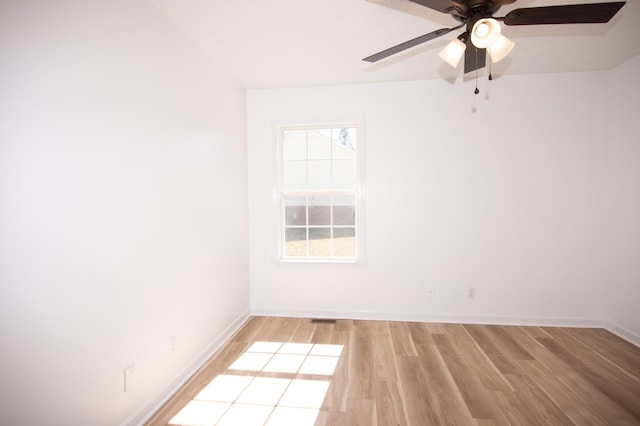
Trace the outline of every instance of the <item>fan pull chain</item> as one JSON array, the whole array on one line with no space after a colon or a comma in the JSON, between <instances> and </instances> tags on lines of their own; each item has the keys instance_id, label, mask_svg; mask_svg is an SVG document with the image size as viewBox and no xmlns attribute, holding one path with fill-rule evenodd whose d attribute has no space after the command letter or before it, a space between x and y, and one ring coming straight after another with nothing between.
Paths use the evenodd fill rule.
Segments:
<instances>
[{"instance_id":1,"label":"fan pull chain","mask_svg":"<svg viewBox=\"0 0 640 426\"><path fill-rule=\"evenodd\" d=\"M479 94L478 83L478 50L479 49L475 48L475 58L476 62L475 67L475 89L474 91L475 95Z\"/></svg>"},{"instance_id":2,"label":"fan pull chain","mask_svg":"<svg viewBox=\"0 0 640 426\"><path fill-rule=\"evenodd\" d=\"M490 58L489 63L489 74L488 79L489 81L493 80L492 71L492 62L493 62Z\"/></svg>"}]
</instances>

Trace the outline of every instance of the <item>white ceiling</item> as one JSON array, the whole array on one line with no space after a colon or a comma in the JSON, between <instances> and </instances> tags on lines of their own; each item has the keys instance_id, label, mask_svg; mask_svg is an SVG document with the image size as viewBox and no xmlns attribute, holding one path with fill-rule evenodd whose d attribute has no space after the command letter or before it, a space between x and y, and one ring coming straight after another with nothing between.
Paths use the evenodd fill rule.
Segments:
<instances>
[{"instance_id":1,"label":"white ceiling","mask_svg":"<svg viewBox=\"0 0 640 426\"><path fill-rule=\"evenodd\" d=\"M410 80L463 78L461 65L455 70L442 62L437 54L460 30L373 64L361 61L364 57L439 28L453 27L459 23L449 16L404 0L149 0L171 20L203 51L218 65L246 88L291 87ZM591 71L611 69L640 53L640 0L630 0L608 24L559 25L549 26L503 26L503 34L516 42L516 47L509 57L493 67L494 76L504 75ZM502 16L515 8L593 2L589 0L521 0L500 10L496 16Z\"/></svg>"}]
</instances>

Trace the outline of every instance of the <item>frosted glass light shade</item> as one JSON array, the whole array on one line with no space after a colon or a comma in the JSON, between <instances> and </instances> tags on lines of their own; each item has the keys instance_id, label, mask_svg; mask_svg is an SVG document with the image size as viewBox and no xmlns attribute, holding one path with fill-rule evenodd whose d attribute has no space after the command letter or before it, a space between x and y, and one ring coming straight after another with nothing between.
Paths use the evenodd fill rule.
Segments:
<instances>
[{"instance_id":1,"label":"frosted glass light shade","mask_svg":"<svg viewBox=\"0 0 640 426\"><path fill-rule=\"evenodd\" d=\"M473 45L480 49L487 48L493 44L501 34L501 30L499 22L492 18L482 18L475 23L471 32L471 41Z\"/></svg>"},{"instance_id":2,"label":"frosted glass light shade","mask_svg":"<svg viewBox=\"0 0 640 426\"><path fill-rule=\"evenodd\" d=\"M490 46L489 51L490 56L492 61L496 63L503 59L512 51L516 44L501 34L494 43Z\"/></svg>"},{"instance_id":3,"label":"frosted glass light shade","mask_svg":"<svg viewBox=\"0 0 640 426\"><path fill-rule=\"evenodd\" d=\"M462 41L456 38L447 44L444 49L439 52L438 56L454 68L456 68L460 61L464 53L466 46Z\"/></svg>"}]
</instances>

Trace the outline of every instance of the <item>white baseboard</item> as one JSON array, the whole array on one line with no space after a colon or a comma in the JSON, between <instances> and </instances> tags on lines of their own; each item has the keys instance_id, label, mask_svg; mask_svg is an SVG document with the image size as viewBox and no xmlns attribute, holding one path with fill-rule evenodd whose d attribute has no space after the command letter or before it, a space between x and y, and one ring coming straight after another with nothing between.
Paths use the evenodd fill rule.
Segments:
<instances>
[{"instance_id":1,"label":"white baseboard","mask_svg":"<svg viewBox=\"0 0 640 426\"><path fill-rule=\"evenodd\" d=\"M272 316L306 318L344 319L424 322L467 324L480 324L526 326L568 327L581 328L602 328L635 345L640 347L640 335L616 324L602 320L596 319L572 318L524 317L490 316L446 315L433 315L422 313L404 313L361 311L348 312L336 311L320 311L265 309L252 309L251 316Z\"/></svg>"},{"instance_id":2,"label":"white baseboard","mask_svg":"<svg viewBox=\"0 0 640 426\"><path fill-rule=\"evenodd\" d=\"M604 322L604 328L610 332L627 341L633 344L638 347L640 347L640 335L629 330L624 327L618 325L610 322Z\"/></svg>"},{"instance_id":3,"label":"white baseboard","mask_svg":"<svg viewBox=\"0 0 640 426\"><path fill-rule=\"evenodd\" d=\"M243 326L250 317L250 312L246 311L235 320L199 354L189 363L169 386L146 404L136 413L135 413L122 423L122 426L142 425L148 420L189 380L219 349L232 338L235 333Z\"/></svg>"},{"instance_id":4,"label":"white baseboard","mask_svg":"<svg viewBox=\"0 0 640 426\"><path fill-rule=\"evenodd\" d=\"M252 309L251 314L255 316L270 316L312 318L341 319L372 320L452 323L477 324L502 325L531 326L571 327L584 328L604 328L604 322L597 319L570 318L524 317L449 315L434 315L423 313L406 313L363 311L346 312L336 311L299 311L271 309Z\"/></svg>"}]
</instances>

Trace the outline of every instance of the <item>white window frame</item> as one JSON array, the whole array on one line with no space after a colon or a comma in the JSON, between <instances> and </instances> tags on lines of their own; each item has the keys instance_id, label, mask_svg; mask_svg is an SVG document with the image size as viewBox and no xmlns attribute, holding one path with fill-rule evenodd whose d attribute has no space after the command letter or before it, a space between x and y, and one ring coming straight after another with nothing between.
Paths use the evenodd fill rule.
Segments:
<instances>
[{"instance_id":1,"label":"white window frame","mask_svg":"<svg viewBox=\"0 0 640 426\"><path fill-rule=\"evenodd\" d=\"M315 122L311 123L279 124L275 125L275 168L276 172L274 188L275 246L276 250L275 261L286 263L321 263L344 264L365 264L364 199L364 127L361 120L341 120L337 121ZM311 191L313 190L289 191L283 191L283 172L284 168L283 153L283 135L285 130L339 129L339 128L356 128L357 139L356 144L356 186L355 191L327 190ZM356 237L355 258L331 257L285 257L285 195L309 196L318 195L322 196L333 195L355 195L356 210L355 215L355 231ZM333 215L331 215L331 229L340 228L333 225ZM308 213L306 229L309 229L308 222Z\"/></svg>"}]
</instances>

